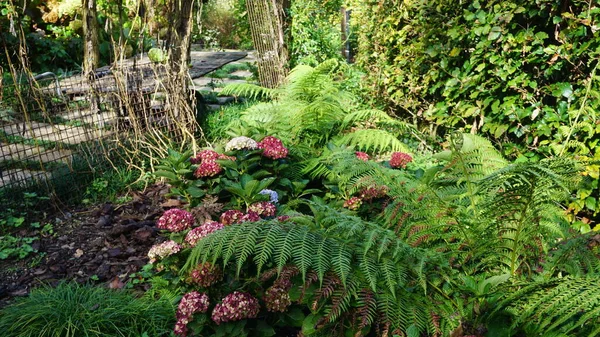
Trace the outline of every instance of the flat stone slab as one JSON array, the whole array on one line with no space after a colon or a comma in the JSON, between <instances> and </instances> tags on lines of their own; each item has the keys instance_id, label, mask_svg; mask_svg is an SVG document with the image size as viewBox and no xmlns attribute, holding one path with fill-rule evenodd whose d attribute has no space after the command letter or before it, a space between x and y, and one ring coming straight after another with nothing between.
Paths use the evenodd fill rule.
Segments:
<instances>
[{"instance_id":1,"label":"flat stone slab","mask_svg":"<svg viewBox=\"0 0 600 337\"><path fill-rule=\"evenodd\" d=\"M253 73L247 70L239 70L229 74L231 76L235 76L245 78L249 78L253 76Z\"/></svg>"},{"instance_id":2,"label":"flat stone slab","mask_svg":"<svg viewBox=\"0 0 600 337\"><path fill-rule=\"evenodd\" d=\"M66 120L73 121L81 121L82 123L91 124L99 126L103 126L107 124L111 124L115 122L117 118L117 114L113 111L106 111L99 113L94 113L88 109L86 110L73 111L66 113L58 115Z\"/></svg>"},{"instance_id":3,"label":"flat stone slab","mask_svg":"<svg viewBox=\"0 0 600 337\"><path fill-rule=\"evenodd\" d=\"M9 136L20 136L26 138L40 140L57 142L69 144L78 144L87 141L96 139L102 135L101 131L88 129L81 127L74 127L62 125L53 125L45 123L36 122L26 123L22 122L3 126L0 128Z\"/></svg>"},{"instance_id":4,"label":"flat stone slab","mask_svg":"<svg viewBox=\"0 0 600 337\"><path fill-rule=\"evenodd\" d=\"M9 170L0 171L0 188L21 185L25 184L31 181L42 181L47 179L49 173L42 171L32 171L20 169L13 169Z\"/></svg>"},{"instance_id":5,"label":"flat stone slab","mask_svg":"<svg viewBox=\"0 0 600 337\"><path fill-rule=\"evenodd\" d=\"M45 150L42 148L30 145L20 144L10 144L0 143L0 168L2 161L16 160L21 161L40 161L44 163L57 162L63 162L67 163L71 161L72 151L65 149L49 150Z\"/></svg>"}]
</instances>

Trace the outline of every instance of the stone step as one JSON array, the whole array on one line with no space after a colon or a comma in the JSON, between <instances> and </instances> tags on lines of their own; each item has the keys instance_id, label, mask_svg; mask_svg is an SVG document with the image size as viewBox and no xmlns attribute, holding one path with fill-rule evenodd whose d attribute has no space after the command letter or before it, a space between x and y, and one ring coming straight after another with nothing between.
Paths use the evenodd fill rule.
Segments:
<instances>
[{"instance_id":1,"label":"stone step","mask_svg":"<svg viewBox=\"0 0 600 337\"><path fill-rule=\"evenodd\" d=\"M113 124L117 119L117 114L113 111L105 111L100 113L96 113L92 112L88 109L84 110L77 110L65 113L58 115L58 116L70 121L80 121L86 124L90 124L102 127L106 125Z\"/></svg>"},{"instance_id":2,"label":"stone step","mask_svg":"<svg viewBox=\"0 0 600 337\"><path fill-rule=\"evenodd\" d=\"M234 72L228 75L233 76L235 76L245 78L249 78L253 76L253 73L247 70L239 70Z\"/></svg>"},{"instance_id":3,"label":"stone step","mask_svg":"<svg viewBox=\"0 0 600 337\"><path fill-rule=\"evenodd\" d=\"M79 127L60 125L53 125L45 123L35 122L27 123L21 122L16 124L5 125L0 128L5 132L7 136L19 136L25 138L39 140L56 142L70 144L79 144L83 142L97 139L106 135L107 131L87 129L83 127Z\"/></svg>"},{"instance_id":4,"label":"stone step","mask_svg":"<svg viewBox=\"0 0 600 337\"><path fill-rule=\"evenodd\" d=\"M44 150L43 148L30 145L20 144L10 144L0 143L0 168L2 165L2 161L7 161L11 160L18 161L41 161L42 163L59 162L70 163L72 158L72 151L66 149Z\"/></svg>"},{"instance_id":5,"label":"stone step","mask_svg":"<svg viewBox=\"0 0 600 337\"><path fill-rule=\"evenodd\" d=\"M12 186L23 185L29 182L34 181L38 182L45 181L49 177L50 173L43 171L33 171L21 169L12 169L8 170L0 171L0 188L8 187Z\"/></svg>"}]
</instances>

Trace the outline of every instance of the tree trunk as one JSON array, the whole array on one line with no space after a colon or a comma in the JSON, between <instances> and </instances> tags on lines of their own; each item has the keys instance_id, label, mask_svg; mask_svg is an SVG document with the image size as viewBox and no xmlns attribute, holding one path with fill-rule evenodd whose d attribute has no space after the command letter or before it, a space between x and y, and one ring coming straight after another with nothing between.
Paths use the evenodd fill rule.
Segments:
<instances>
[{"instance_id":1,"label":"tree trunk","mask_svg":"<svg viewBox=\"0 0 600 337\"><path fill-rule=\"evenodd\" d=\"M192 28L192 13L194 2L194 0L174 0L170 17L173 19L173 25L167 41L167 46L169 50L169 61L172 70L176 72L181 76L187 75L188 71L188 65L190 61L190 52Z\"/></svg>"},{"instance_id":2,"label":"tree trunk","mask_svg":"<svg viewBox=\"0 0 600 337\"><path fill-rule=\"evenodd\" d=\"M99 48L98 35L99 31L97 17L96 0L82 0L83 10L83 21L84 43L83 68L84 74L88 75L98 68L99 62Z\"/></svg>"}]
</instances>

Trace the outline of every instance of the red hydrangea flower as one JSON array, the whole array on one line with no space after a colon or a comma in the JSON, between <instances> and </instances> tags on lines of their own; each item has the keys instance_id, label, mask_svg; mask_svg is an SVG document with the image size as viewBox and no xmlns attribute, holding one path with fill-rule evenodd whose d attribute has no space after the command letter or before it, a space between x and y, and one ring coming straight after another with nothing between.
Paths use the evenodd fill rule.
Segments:
<instances>
[{"instance_id":1,"label":"red hydrangea flower","mask_svg":"<svg viewBox=\"0 0 600 337\"><path fill-rule=\"evenodd\" d=\"M370 160L369 159L369 155L367 153L358 151L354 153L356 154L357 159L367 162L366 161Z\"/></svg>"},{"instance_id":2,"label":"red hydrangea flower","mask_svg":"<svg viewBox=\"0 0 600 337\"><path fill-rule=\"evenodd\" d=\"M244 213L238 210L228 210L221 214L220 218L220 222L225 226L230 225L235 223L239 223L240 219L243 217Z\"/></svg>"},{"instance_id":3,"label":"red hydrangea flower","mask_svg":"<svg viewBox=\"0 0 600 337\"><path fill-rule=\"evenodd\" d=\"M276 138L271 136L266 136L262 141L258 143L258 147L263 150L262 156L273 159L279 159L287 157L288 153L288 149L284 147L282 141Z\"/></svg>"},{"instance_id":4,"label":"red hydrangea flower","mask_svg":"<svg viewBox=\"0 0 600 337\"><path fill-rule=\"evenodd\" d=\"M187 233L185 238L185 242L191 246L195 246L200 239L224 227L221 223L214 221L209 221L193 229Z\"/></svg>"},{"instance_id":5,"label":"red hydrangea flower","mask_svg":"<svg viewBox=\"0 0 600 337\"><path fill-rule=\"evenodd\" d=\"M260 201L262 202L257 202L252 204L248 207L248 211L252 211L257 213L259 216L270 217L275 216L277 210L275 205L273 203L265 201Z\"/></svg>"},{"instance_id":6,"label":"red hydrangea flower","mask_svg":"<svg viewBox=\"0 0 600 337\"><path fill-rule=\"evenodd\" d=\"M222 302L216 305L211 316L212 320L218 325L224 322L237 321L249 318L256 318L260 309L258 300L249 294L248 293L235 291L236 292L230 294L223 298Z\"/></svg>"},{"instance_id":7,"label":"red hydrangea flower","mask_svg":"<svg viewBox=\"0 0 600 337\"><path fill-rule=\"evenodd\" d=\"M191 164L196 164L200 163L204 161L214 161L214 160L219 158L219 154L215 151L208 149L206 150L200 151L196 156L196 157L191 159Z\"/></svg>"},{"instance_id":8,"label":"red hydrangea flower","mask_svg":"<svg viewBox=\"0 0 600 337\"><path fill-rule=\"evenodd\" d=\"M393 168L397 168L402 167L400 168L405 168L408 163L412 162L413 159L409 154L400 152L395 152L391 154L390 165Z\"/></svg>"},{"instance_id":9,"label":"red hydrangea flower","mask_svg":"<svg viewBox=\"0 0 600 337\"><path fill-rule=\"evenodd\" d=\"M256 222L261 220L260 216L255 212L250 210L240 218L240 223L245 222Z\"/></svg>"},{"instance_id":10,"label":"red hydrangea flower","mask_svg":"<svg viewBox=\"0 0 600 337\"><path fill-rule=\"evenodd\" d=\"M286 215L282 215L277 217L277 221L281 222L285 222L289 220L290 218L290 216Z\"/></svg>"},{"instance_id":11,"label":"red hydrangea flower","mask_svg":"<svg viewBox=\"0 0 600 337\"><path fill-rule=\"evenodd\" d=\"M206 177L210 177L214 176L218 174L223 170L222 168L216 161L212 160L213 161L202 161L194 173L194 176L198 178Z\"/></svg>"},{"instance_id":12,"label":"red hydrangea flower","mask_svg":"<svg viewBox=\"0 0 600 337\"><path fill-rule=\"evenodd\" d=\"M196 291L191 291L193 292L186 293L180 301L176 315L177 321L174 329L174 333L178 336L187 336L188 328L187 330L187 325L192 317L193 314L199 312L203 313L207 311L209 304L209 300L208 296L204 293L200 293Z\"/></svg>"},{"instance_id":13,"label":"red hydrangea flower","mask_svg":"<svg viewBox=\"0 0 600 337\"><path fill-rule=\"evenodd\" d=\"M347 208L351 210L357 210L362 204L362 199L361 199L358 197L351 197L351 198L345 201L343 205L343 207Z\"/></svg>"},{"instance_id":14,"label":"red hydrangea flower","mask_svg":"<svg viewBox=\"0 0 600 337\"><path fill-rule=\"evenodd\" d=\"M207 262L199 265L191 271L187 280L190 283L198 285L202 287L208 287L222 280L223 276L221 269L216 265Z\"/></svg>"},{"instance_id":15,"label":"red hydrangea flower","mask_svg":"<svg viewBox=\"0 0 600 337\"><path fill-rule=\"evenodd\" d=\"M175 208L167 210L158 220L157 223L157 227L160 229L164 229L168 230L172 232L179 232L191 228L194 223L194 216L190 213L184 210Z\"/></svg>"}]
</instances>

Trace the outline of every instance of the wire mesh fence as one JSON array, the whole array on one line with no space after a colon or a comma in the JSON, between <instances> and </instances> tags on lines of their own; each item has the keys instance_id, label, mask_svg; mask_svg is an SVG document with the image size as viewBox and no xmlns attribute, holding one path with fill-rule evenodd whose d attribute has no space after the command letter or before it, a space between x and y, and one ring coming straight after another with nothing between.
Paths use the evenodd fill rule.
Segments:
<instances>
[{"instance_id":1,"label":"wire mesh fence","mask_svg":"<svg viewBox=\"0 0 600 337\"><path fill-rule=\"evenodd\" d=\"M190 109L182 109L180 102L175 102L170 94L168 70L163 64L143 63L100 69L87 78L81 74L62 79L49 72L34 77L25 75L13 77L12 81L0 83L0 190L34 184L52 188L52 181L59 179L68 180L71 174L83 170L97 170L97 159L102 156L111 161L116 153L132 153L132 141L148 134L155 136L155 142L176 141L186 137L186 133L193 134L195 119Z\"/></svg>"}]
</instances>

